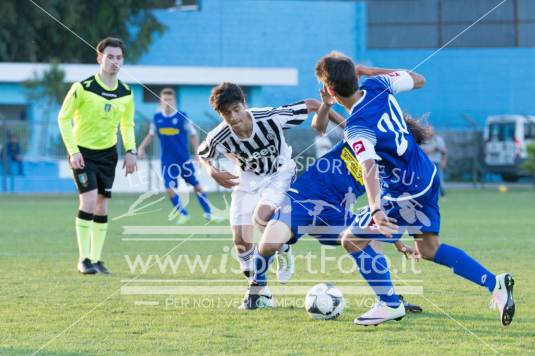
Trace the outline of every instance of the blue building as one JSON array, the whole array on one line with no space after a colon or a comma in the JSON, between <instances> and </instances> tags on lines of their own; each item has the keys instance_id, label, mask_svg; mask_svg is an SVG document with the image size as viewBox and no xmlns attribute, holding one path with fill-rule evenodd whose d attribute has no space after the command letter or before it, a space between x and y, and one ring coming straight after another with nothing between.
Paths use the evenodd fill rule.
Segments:
<instances>
[{"instance_id":1,"label":"blue building","mask_svg":"<svg viewBox=\"0 0 535 356\"><path fill-rule=\"evenodd\" d=\"M238 82L246 88L249 104L253 106L275 106L307 97L318 97L318 84L314 76L314 65L321 56L332 50L341 51L361 62L377 66L413 69L425 75L428 81L425 89L400 96L401 107L416 115L430 111L430 122L440 129L468 129L467 116L481 128L488 115L510 113L535 114L535 102L531 99L535 74L532 70L535 64L535 2L527 0L515 0L502 3L496 0L477 0L459 5L458 0L350 1L254 0L182 0L174 8L154 10L158 19L168 27L165 33L155 39L148 50L139 61L124 68L122 78L134 88L138 125L142 128L156 109L157 99L153 94L165 86L173 86L177 91L179 108L184 111L204 130L213 127L219 120L208 105L208 98L211 87L223 80ZM32 132L42 132L42 122L51 119L45 116L42 107L28 101L20 82L42 67L34 64L0 64L0 114L7 118L28 121ZM96 65L64 65L69 81L79 80L97 71ZM29 155L38 157L39 138L29 139ZM46 143L58 132L53 123L46 132Z\"/></svg>"}]
</instances>

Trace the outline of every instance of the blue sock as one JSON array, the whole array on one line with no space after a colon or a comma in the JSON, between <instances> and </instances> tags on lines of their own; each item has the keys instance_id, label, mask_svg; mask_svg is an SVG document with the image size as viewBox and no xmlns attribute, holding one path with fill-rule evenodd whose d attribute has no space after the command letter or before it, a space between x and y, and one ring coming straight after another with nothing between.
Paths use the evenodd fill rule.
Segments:
<instances>
[{"instance_id":1,"label":"blue sock","mask_svg":"<svg viewBox=\"0 0 535 356\"><path fill-rule=\"evenodd\" d=\"M206 193L202 192L204 193L197 193L197 197L198 201L202 208L205 214L211 214L211 210L208 199Z\"/></svg>"},{"instance_id":2,"label":"blue sock","mask_svg":"<svg viewBox=\"0 0 535 356\"><path fill-rule=\"evenodd\" d=\"M267 280L266 273L274 260L274 255L268 256L261 256L257 250L255 252L254 259L255 271L253 280L259 285L263 286L267 284Z\"/></svg>"},{"instance_id":3,"label":"blue sock","mask_svg":"<svg viewBox=\"0 0 535 356\"><path fill-rule=\"evenodd\" d=\"M436 252L434 259L434 262L448 267L452 269L454 273L479 285L487 288L491 294L494 289L496 281L495 275L482 266L479 262L474 259L462 250L453 246L445 244L441 244Z\"/></svg>"},{"instance_id":4,"label":"blue sock","mask_svg":"<svg viewBox=\"0 0 535 356\"><path fill-rule=\"evenodd\" d=\"M181 215L188 215L188 214L187 210L183 207L180 201L180 199L178 195L175 195L171 197L170 200L175 209L180 212Z\"/></svg>"},{"instance_id":5,"label":"blue sock","mask_svg":"<svg viewBox=\"0 0 535 356\"><path fill-rule=\"evenodd\" d=\"M350 254L353 257L362 276L377 295L379 299L391 307L397 308L401 302L394 290L389 271L387 262L383 254L378 253L369 245L362 251L354 252Z\"/></svg>"}]
</instances>

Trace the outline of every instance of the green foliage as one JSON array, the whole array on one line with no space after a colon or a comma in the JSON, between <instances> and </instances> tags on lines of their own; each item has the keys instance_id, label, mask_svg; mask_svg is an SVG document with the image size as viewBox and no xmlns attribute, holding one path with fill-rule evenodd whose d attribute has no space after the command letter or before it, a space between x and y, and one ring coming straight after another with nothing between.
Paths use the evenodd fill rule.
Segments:
<instances>
[{"instance_id":1,"label":"green foliage","mask_svg":"<svg viewBox=\"0 0 535 356\"><path fill-rule=\"evenodd\" d=\"M527 152L528 156L527 160L523 163L522 167L527 171L533 174L535 179L535 141L534 141L527 146Z\"/></svg>"},{"instance_id":2,"label":"green foliage","mask_svg":"<svg viewBox=\"0 0 535 356\"><path fill-rule=\"evenodd\" d=\"M52 104L60 104L68 91L69 85L65 81L65 73L59 66L57 62L53 62L50 67L50 69L40 74L34 72L33 78L22 83L25 88L28 89L28 97L30 101L38 101L43 99Z\"/></svg>"},{"instance_id":3,"label":"green foliage","mask_svg":"<svg viewBox=\"0 0 535 356\"><path fill-rule=\"evenodd\" d=\"M152 0L116 0L112 1L96 0L65 1L59 0L24 1L13 0L2 0L0 6L0 61L29 62L48 62L55 59L61 62L84 63L93 63L96 57L94 47L103 37L112 36L122 38L127 47L127 60L134 63L148 48L155 36L164 32L165 26L157 20L151 9L160 6L165 6L165 2ZM49 16L44 11L50 14L83 39L83 41ZM41 9L34 4L40 5Z\"/></svg>"}]
</instances>

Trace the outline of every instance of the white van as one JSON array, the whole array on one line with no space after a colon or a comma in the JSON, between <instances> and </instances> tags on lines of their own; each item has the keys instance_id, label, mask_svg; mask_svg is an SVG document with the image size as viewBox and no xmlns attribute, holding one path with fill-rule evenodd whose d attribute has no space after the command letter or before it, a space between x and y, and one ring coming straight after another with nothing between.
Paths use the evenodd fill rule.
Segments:
<instances>
[{"instance_id":1,"label":"white van","mask_svg":"<svg viewBox=\"0 0 535 356\"><path fill-rule=\"evenodd\" d=\"M495 173L500 174L504 180L508 182L517 181L520 176L528 175L521 168L521 164L527 157L527 145L535 140L535 116L519 115L497 115L488 117L486 123L484 131L485 149L485 164L488 171Z\"/></svg>"}]
</instances>

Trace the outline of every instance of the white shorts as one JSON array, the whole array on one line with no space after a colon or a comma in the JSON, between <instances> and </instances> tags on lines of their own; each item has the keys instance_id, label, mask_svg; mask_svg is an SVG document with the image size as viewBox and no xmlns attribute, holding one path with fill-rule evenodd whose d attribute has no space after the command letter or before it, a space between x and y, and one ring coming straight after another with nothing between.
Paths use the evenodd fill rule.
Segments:
<instances>
[{"instance_id":1,"label":"white shorts","mask_svg":"<svg viewBox=\"0 0 535 356\"><path fill-rule=\"evenodd\" d=\"M283 201L295 175L295 165L285 168L272 175L267 177L262 177L258 188L252 190L251 185L255 186L255 182L259 181L258 177L251 173L243 172L240 177L240 185L233 190L231 197L232 199L230 207L230 222L231 226L248 225L254 225L253 220L253 216L255 209L258 205L268 205L278 209Z\"/></svg>"}]
</instances>

